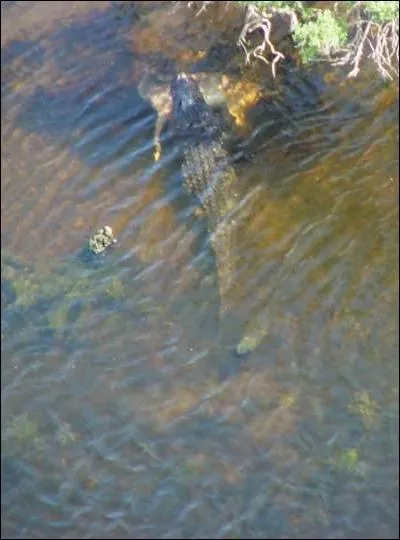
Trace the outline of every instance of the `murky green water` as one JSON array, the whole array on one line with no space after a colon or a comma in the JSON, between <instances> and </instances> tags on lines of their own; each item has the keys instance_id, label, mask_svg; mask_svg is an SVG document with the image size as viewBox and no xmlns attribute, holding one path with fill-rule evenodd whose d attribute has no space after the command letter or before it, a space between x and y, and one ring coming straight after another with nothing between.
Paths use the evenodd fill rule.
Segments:
<instances>
[{"instance_id":1,"label":"murky green water","mask_svg":"<svg viewBox=\"0 0 400 540\"><path fill-rule=\"evenodd\" d=\"M160 79L169 80L174 69L224 71L226 50L217 48L222 22L207 26L203 16L194 19L196 41L183 5L171 16L172 3L140 3L132 21L107 2L7 2L6 2L2 3L1 237L2 245L2 538L398 538L398 387L398 138L398 85L383 85L368 68L358 80L346 81L345 75L285 68L274 85L264 66L255 78L265 91L277 91L247 111L246 129L239 130L252 159L237 164L241 185L243 226L238 245L240 260L234 309L221 323L215 269L202 221L196 217L180 185L179 139L163 130L161 160L154 161L152 137L157 113L137 91L143 72L154 69ZM91 233L106 224L113 226L119 242L98 265L87 265L76 257ZM241 338L256 333L261 343L245 360L238 359L233 350ZM195 52L210 47L219 53L197 59Z\"/></svg>"}]
</instances>

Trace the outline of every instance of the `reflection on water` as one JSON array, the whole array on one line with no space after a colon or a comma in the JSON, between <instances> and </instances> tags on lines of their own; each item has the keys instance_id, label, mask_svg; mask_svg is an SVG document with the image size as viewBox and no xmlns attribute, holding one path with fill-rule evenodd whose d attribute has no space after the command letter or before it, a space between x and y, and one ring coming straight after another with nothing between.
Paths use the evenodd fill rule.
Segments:
<instances>
[{"instance_id":1,"label":"reflection on water","mask_svg":"<svg viewBox=\"0 0 400 540\"><path fill-rule=\"evenodd\" d=\"M207 65L206 54L184 53L173 37L188 15L185 7L176 8L174 24L167 22L171 3L138 3L132 22L120 24L115 7L107 2L52 2L3 2L2 7L2 121L1 174L2 306L2 537L13 538L320 538L395 538L398 531L398 88L384 85L370 72L350 82L337 75L286 70L278 84L278 95L267 97L249 111L245 146L253 159L237 165L241 181L243 226L238 247L241 262L235 292L235 310L220 324L214 263L205 240L205 230L180 186L178 142L163 131L161 160L153 160L153 132L157 114L138 93L137 84L145 66L170 69L171 62L186 68L198 60ZM76 256L91 234L105 224L112 226L120 242L98 265L87 265ZM260 345L242 362L233 354L236 344L253 335ZM165 57L156 61L157 23L164 28ZM196 18L196 32L201 35L203 17Z\"/></svg>"}]
</instances>

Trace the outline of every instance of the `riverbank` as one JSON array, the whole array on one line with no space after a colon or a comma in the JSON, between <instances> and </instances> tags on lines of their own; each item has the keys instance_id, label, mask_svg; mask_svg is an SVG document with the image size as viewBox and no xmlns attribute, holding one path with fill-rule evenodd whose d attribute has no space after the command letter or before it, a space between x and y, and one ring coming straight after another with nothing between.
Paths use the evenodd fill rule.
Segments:
<instances>
[{"instance_id":1,"label":"riverbank","mask_svg":"<svg viewBox=\"0 0 400 540\"><path fill-rule=\"evenodd\" d=\"M246 65L254 61L261 61L269 65L275 78L277 65L286 58L285 52L280 46L280 41L287 38L291 40L303 63L323 61L333 66L340 65L348 68L348 77L356 77L368 62L372 62L383 79L393 80L399 77L399 3L390 1L338 2L267 1L253 2L237 1L229 5L237 4L244 9L244 20L242 29L238 37L238 43L244 51ZM215 2L204 1L202 2L189 2L189 5L198 4L197 15L208 9Z\"/></svg>"}]
</instances>

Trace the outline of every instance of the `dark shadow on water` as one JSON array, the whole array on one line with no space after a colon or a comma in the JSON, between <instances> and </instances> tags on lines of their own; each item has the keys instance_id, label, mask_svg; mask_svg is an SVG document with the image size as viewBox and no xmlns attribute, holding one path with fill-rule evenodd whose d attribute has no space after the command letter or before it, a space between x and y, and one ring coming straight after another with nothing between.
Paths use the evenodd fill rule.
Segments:
<instances>
[{"instance_id":1,"label":"dark shadow on water","mask_svg":"<svg viewBox=\"0 0 400 540\"><path fill-rule=\"evenodd\" d=\"M112 121L114 130L128 128L146 119L151 111L138 93L132 77L134 58L123 35L114 33L119 27L113 23L110 13L106 12L89 21L75 22L58 30L50 37L45 45L28 40L24 41L19 40L8 43L2 50L2 91L4 96L13 84L18 84L21 77L31 76L31 85L38 80L30 97L19 99L19 111L16 121L16 127L20 126L26 131L49 137L56 143L67 145L81 160L95 166L102 162L101 154L106 153L107 147L101 149L98 144L95 152L84 146L80 147L81 129L88 120L93 127ZM40 79L40 71L53 64L54 80L44 86ZM14 61L18 61L18 68L14 68ZM65 89L63 78L68 82Z\"/></svg>"}]
</instances>

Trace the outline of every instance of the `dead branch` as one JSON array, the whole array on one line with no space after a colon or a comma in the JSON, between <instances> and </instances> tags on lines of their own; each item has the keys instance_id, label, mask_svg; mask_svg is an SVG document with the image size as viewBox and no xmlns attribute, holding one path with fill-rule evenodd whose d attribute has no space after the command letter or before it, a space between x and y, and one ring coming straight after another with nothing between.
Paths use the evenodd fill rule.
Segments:
<instances>
[{"instance_id":1,"label":"dead branch","mask_svg":"<svg viewBox=\"0 0 400 540\"><path fill-rule=\"evenodd\" d=\"M378 70L383 78L392 80L399 75L399 25L398 21L393 21L382 24L374 22L369 19L362 19L352 24L350 32L353 36L348 44L341 51L336 51L334 59L330 58L331 65L350 65L352 68L347 77L354 77L359 74L361 61L365 59L371 59L377 66Z\"/></svg>"},{"instance_id":2,"label":"dead branch","mask_svg":"<svg viewBox=\"0 0 400 540\"><path fill-rule=\"evenodd\" d=\"M278 51L273 44L270 38L272 25L272 20L278 11L272 9L268 12L262 11L255 6L251 5L247 7L245 22L238 39L238 44L244 51L246 59L246 64L250 64L251 56L268 64L270 63L265 55L265 51L268 45L268 52L274 56L271 68L274 79L276 75L276 63L285 58L282 52ZM261 43L252 49L248 50L247 36L256 30L260 30L263 34L263 39ZM290 18L290 23L293 30L297 23L297 19L294 12L286 13Z\"/></svg>"},{"instance_id":3,"label":"dead branch","mask_svg":"<svg viewBox=\"0 0 400 540\"><path fill-rule=\"evenodd\" d=\"M348 75L349 79L350 78L357 76L359 72L359 66L363 51L364 45L365 42L370 31L370 30L372 23L370 20L367 25L364 33L362 36L359 44L356 48L356 52L351 62L354 66L350 73Z\"/></svg>"}]
</instances>

